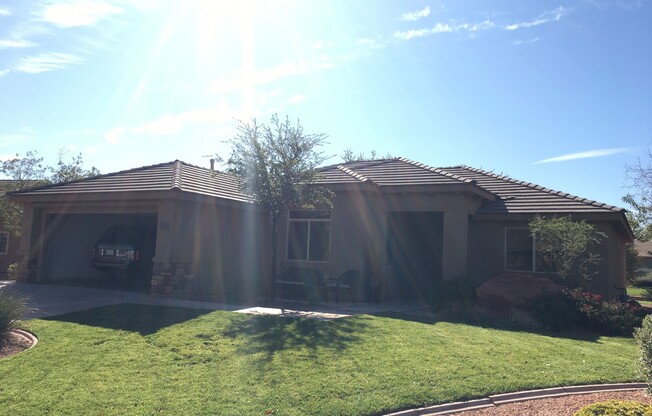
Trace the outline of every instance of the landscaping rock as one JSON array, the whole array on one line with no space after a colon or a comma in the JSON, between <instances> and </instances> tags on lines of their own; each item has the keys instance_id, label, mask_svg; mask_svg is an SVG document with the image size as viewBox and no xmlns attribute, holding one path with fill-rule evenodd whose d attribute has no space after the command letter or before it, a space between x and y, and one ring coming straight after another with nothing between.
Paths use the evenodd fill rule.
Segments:
<instances>
[{"instance_id":1,"label":"landscaping rock","mask_svg":"<svg viewBox=\"0 0 652 416\"><path fill-rule=\"evenodd\" d=\"M531 299L545 293L557 293L563 290L564 287L551 281L549 278L520 273L504 273L490 279L476 289L476 297L479 303L491 307L501 309L508 309L523 306Z\"/></svg>"}]
</instances>

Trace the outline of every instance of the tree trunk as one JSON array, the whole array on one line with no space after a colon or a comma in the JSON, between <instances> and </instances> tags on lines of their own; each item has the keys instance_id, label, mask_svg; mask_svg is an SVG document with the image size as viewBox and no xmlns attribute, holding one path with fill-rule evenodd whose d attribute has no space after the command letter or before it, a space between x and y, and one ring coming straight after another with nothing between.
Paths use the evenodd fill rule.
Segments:
<instances>
[{"instance_id":1,"label":"tree trunk","mask_svg":"<svg viewBox=\"0 0 652 416\"><path fill-rule=\"evenodd\" d=\"M277 269L278 245L278 228L277 230L278 217L273 215L272 222L272 253L271 270L270 277L271 281L270 292L270 301L275 301L276 297L276 282L275 284Z\"/></svg>"}]
</instances>

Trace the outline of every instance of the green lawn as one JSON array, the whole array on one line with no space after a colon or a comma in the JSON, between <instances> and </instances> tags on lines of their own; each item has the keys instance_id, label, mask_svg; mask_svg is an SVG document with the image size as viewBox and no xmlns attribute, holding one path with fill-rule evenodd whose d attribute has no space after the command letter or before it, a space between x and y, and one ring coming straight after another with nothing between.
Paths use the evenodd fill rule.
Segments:
<instances>
[{"instance_id":1,"label":"green lawn","mask_svg":"<svg viewBox=\"0 0 652 416\"><path fill-rule=\"evenodd\" d=\"M418 322L402 315L380 317L367 315L332 321L322 321L136 305L118 305L42 320L29 321L28 326L41 342L32 350L0 360L0 415L61 414L108 415L139 414L353 415L375 414L403 408L478 397L492 393L562 385L636 380L637 346L632 338L602 337L589 334L567 334L555 336L493 329L446 322Z\"/></svg>"},{"instance_id":2,"label":"green lawn","mask_svg":"<svg viewBox=\"0 0 652 416\"><path fill-rule=\"evenodd\" d=\"M649 288L645 287L636 287L630 286L628 287L627 288L627 294L630 296L643 297L647 297L647 293L646 293Z\"/></svg>"}]
</instances>

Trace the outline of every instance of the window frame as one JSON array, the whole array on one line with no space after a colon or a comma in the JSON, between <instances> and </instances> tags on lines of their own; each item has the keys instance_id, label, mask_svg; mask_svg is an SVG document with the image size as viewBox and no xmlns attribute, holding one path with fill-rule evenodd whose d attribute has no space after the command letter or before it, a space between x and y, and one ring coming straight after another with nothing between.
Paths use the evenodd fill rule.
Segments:
<instances>
[{"instance_id":1,"label":"window frame","mask_svg":"<svg viewBox=\"0 0 652 416\"><path fill-rule=\"evenodd\" d=\"M6 237L5 241L6 241L5 249L4 253L3 251L0 251L0 255L7 255L9 252L9 232L7 231L0 231L0 235L3 235L3 233ZM1 250L1 246L0 248Z\"/></svg>"},{"instance_id":2,"label":"window frame","mask_svg":"<svg viewBox=\"0 0 652 416\"><path fill-rule=\"evenodd\" d=\"M332 252L332 209L318 209L314 210L298 209L296 210L288 210L287 215L286 240L285 251L285 260L293 262L305 262L326 264L330 263L330 260ZM329 222L328 250L328 260L310 260L310 244L311 222ZM290 226L292 222L303 222L308 223L306 239L306 258L302 259L293 259L289 258ZM328 218L291 218L291 213L296 212L314 212L317 211L328 212Z\"/></svg>"},{"instance_id":3,"label":"window frame","mask_svg":"<svg viewBox=\"0 0 652 416\"><path fill-rule=\"evenodd\" d=\"M505 272L519 273L544 273L546 272L536 270L537 251L536 238L530 231L530 227L505 227L504 232L504 266L503 268ZM532 248L531 265L530 270L516 270L508 268L507 259L507 235L509 230L527 230L530 234L532 242Z\"/></svg>"}]
</instances>

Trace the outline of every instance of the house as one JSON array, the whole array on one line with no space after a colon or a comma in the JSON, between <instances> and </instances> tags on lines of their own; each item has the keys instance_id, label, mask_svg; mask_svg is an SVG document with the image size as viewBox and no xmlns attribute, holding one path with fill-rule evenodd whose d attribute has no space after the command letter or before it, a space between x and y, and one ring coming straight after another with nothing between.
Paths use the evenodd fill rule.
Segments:
<instances>
[{"instance_id":1,"label":"house","mask_svg":"<svg viewBox=\"0 0 652 416\"><path fill-rule=\"evenodd\" d=\"M528 221L535 215L567 215L593 224L608 237L597 249L603 260L598 274L588 283L589 289L613 298L625 284L625 245L634 239L622 209L465 166L435 168L400 157L338 164L321 168L319 184L331 188L335 194L332 206L314 210L290 210L279 223L279 259L277 273L299 268L317 271L324 277L337 276L349 270L357 270L362 281L352 296L360 300L369 299L369 288L381 299L421 297L435 280L467 277L479 283L506 271L540 274L535 244L527 228ZM28 257L27 280L41 282L89 281L102 279L102 274L89 266L89 253L100 234L112 224L151 224L156 230L155 246L151 250L152 273L145 278L152 292L224 300L254 297L269 292L270 227L268 215L241 191L237 177L176 161L13 193L11 198L25 205L20 253Z\"/></svg>"},{"instance_id":2,"label":"house","mask_svg":"<svg viewBox=\"0 0 652 416\"><path fill-rule=\"evenodd\" d=\"M638 260L634 272L637 282L644 284L649 284L652 280L652 241L642 242L635 239L634 246L638 255Z\"/></svg>"}]
</instances>

